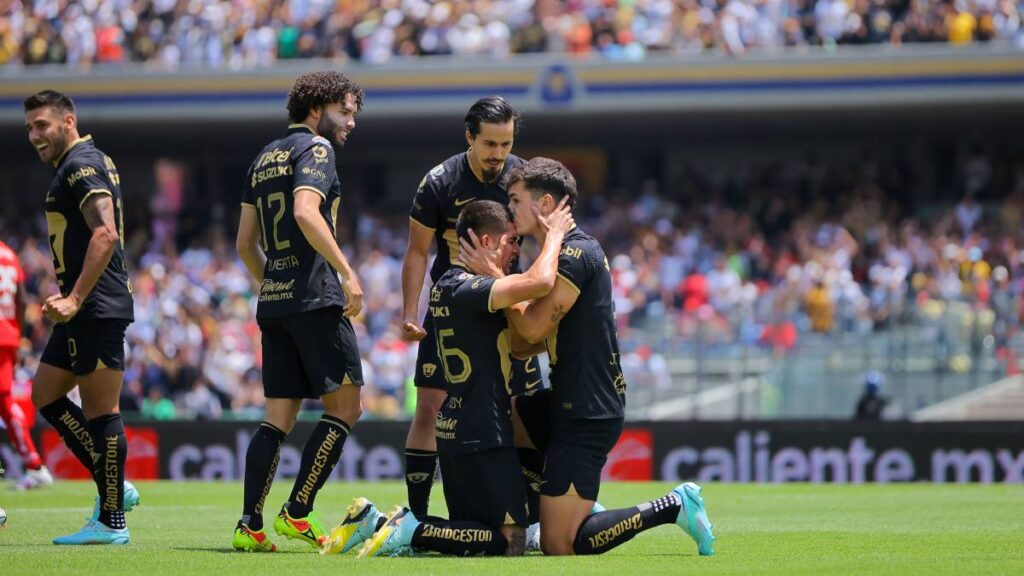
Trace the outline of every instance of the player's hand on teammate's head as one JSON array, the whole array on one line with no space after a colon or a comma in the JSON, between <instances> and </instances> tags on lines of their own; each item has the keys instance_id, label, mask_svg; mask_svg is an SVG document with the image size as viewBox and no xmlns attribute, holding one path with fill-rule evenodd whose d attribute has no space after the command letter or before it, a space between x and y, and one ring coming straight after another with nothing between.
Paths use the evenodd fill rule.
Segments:
<instances>
[{"instance_id":1,"label":"player's hand on teammate's head","mask_svg":"<svg viewBox=\"0 0 1024 576\"><path fill-rule=\"evenodd\" d=\"M469 241L460 238L460 260L471 273L499 278L504 276L502 258L503 252L508 239L503 235L497 246L493 248L486 248L471 228L468 232L470 237Z\"/></svg>"},{"instance_id":2,"label":"player's hand on teammate's head","mask_svg":"<svg viewBox=\"0 0 1024 576\"><path fill-rule=\"evenodd\" d=\"M342 282L342 288L346 297L347 302L343 312L345 316L351 318L358 316L362 309L363 303L363 293L358 280L353 276Z\"/></svg>"},{"instance_id":3,"label":"player's hand on teammate's head","mask_svg":"<svg viewBox=\"0 0 1024 576\"><path fill-rule=\"evenodd\" d=\"M572 208L568 204L569 196L564 196L559 202L557 206L551 213L546 216L542 214L538 206L535 204L530 207L539 225L544 233L559 232L564 233L569 231L574 226L574 219L572 215Z\"/></svg>"},{"instance_id":4,"label":"player's hand on teammate's head","mask_svg":"<svg viewBox=\"0 0 1024 576\"><path fill-rule=\"evenodd\" d=\"M404 321L402 327L402 340L409 342L417 342L426 337L427 333L423 327L414 322L408 321Z\"/></svg>"}]
</instances>

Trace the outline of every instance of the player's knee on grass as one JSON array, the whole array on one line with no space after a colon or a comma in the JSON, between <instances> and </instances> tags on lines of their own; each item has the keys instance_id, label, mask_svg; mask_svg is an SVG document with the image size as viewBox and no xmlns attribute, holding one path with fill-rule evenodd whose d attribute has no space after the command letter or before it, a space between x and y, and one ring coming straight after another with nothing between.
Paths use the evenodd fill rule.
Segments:
<instances>
[{"instance_id":1,"label":"player's knee on grass","mask_svg":"<svg viewBox=\"0 0 1024 576\"><path fill-rule=\"evenodd\" d=\"M508 543L505 554L507 556L521 556L525 554L526 538L526 528L516 525L504 525L501 529L501 533L506 539Z\"/></svg>"}]
</instances>

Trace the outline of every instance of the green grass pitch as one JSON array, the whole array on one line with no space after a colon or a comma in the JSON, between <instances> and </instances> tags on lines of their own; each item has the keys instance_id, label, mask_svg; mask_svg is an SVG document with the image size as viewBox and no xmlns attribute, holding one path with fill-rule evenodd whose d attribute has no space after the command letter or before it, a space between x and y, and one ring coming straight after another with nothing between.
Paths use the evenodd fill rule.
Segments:
<instances>
[{"instance_id":1,"label":"green grass pitch","mask_svg":"<svg viewBox=\"0 0 1024 576\"><path fill-rule=\"evenodd\" d=\"M61 482L47 489L29 492L10 492L8 483L0 483L0 504L9 514L8 526L0 530L0 575L88 575L139 574L144 576L214 574L221 576L240 574L477 574L527 576L601 574L619 575L686 574L1024 574L1024 487L1017 485L881 485L859 486L811 485L706 485L704 495L718 540L714 558L698 558L694 544L675 526L659 527L602 556L549 558L534 554L518 559L446 558L436 556L360 559L350 556L320 557L304 544L275 538L281 553L269 555L231 553L230 538L241 507L241 483L138 482L143 505L128 515L133 543L126 547L54 547L50 538L78 529L90 511L94 490L85 482ZM320 493L317 504L326 523L339 522L352 495L366 495L384 509L404 499L405 485L397 482L363 483L332 482ZM672 486L661 483L614 483L603 486L601 502L610 508L626 506L663 494ZM267 520L288 494L291 482L280 480L267 500ZM435 485L432 512L443 512L443 498Z\"/></svg>"}]
</instances>

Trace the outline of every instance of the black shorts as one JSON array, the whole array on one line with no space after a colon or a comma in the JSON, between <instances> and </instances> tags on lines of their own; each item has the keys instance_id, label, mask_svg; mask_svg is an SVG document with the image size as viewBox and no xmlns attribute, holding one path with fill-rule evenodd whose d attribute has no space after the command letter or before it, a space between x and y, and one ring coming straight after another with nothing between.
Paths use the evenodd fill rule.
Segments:
<instances>
[{"instance_id":1,"label":"black shorts","mask_svg":"<svg viewBox=\"0 0 1024 576\"><path fill-rule=\"evenodd\" d=\"M511 395L516 396L526 394L538 389L544 389L544 384L539 367L538 356L533 356L525 360L521 360L516 358L511 358L512 368L512 375L510 385Z\"/></svg>"},{"instance_id":2,"label":"black shorts","mask_svg":"<svg viewBox=\"0 0 1024 576\"><path fill-rule=\"evenodd\" d=\"M535 448L543 452L547 451L550 441L553 391L549 389L537 389L523 395L514 396L513 400L518 416Z\"/></svg>"},{"instance_id":3,"label":"black shorts","mask_svg":"<svg viewBox=\"0 0 1024 576\"><path fill-rule=\"evenodd\" d=\"M439 456L444 491L450 521L475 521L495 529L510 524L524 527L528 525L526 490L521 473L518 455L514 448L500 447L473 453L454 455L443 454Z\"/></svg>"},{"instance_id":4,"label":"black shorts","mask_svg":"<svg viewBox=\"0 0 1024 576\"><path fill-rule=\"evenodd\" d=\"M263 374L264 395L268 398L317 398L340 389L342 385L363 386L363 377L355 333L350 321L338 305L291 315L259 319L258 323L262 332Z\"/></svg>"},{"instance_id":5,"label":"black shorts","mask_svg":"<svg viewBox=\"0 0 1024 576\"><path fill-rule=\"evenodd\" d=\"M576 493L585 500L596 501L599 494L601 474L609 453L615 445L623 429L624 418L605 419L555 419L551 421L550 442L547 450L541 496L559 496Z\"/></svg>"},{"instance_id":6,"label":"black shorts","mask_svg":"<svg viewBox=\"0 0 1024 576\"><path fill-rule=\"evenodd\" d=\"M433 321L429 314L425 317L423 327L426 332L426 337L419 342L418 347L414 379L414 386L437 389L442 391L447 389L443 366L438 354L438 347L433 328Z\"/></svg>"},{"instance_id":7,"label":"black shorts","mask_svg":"<svg viewBox=\"0 0 1024 576\"><path fill-rule=\"evenodd\" d=\"M41 357L41 362L72 372L76 375L86 375L103 368L107 368L119 371L125 371L125 330L132 321L123 319L84 319L73 319L65 324L56 324Z\"/></svg>"}]
</instances>

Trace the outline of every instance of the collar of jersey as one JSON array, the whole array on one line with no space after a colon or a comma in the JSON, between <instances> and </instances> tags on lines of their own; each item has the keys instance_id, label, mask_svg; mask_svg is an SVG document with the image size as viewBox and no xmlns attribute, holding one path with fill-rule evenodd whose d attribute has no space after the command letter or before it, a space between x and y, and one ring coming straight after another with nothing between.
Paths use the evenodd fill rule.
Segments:
<instances>
[{"instance_id":1,"label":"collar of jersey","mask_svg":"<svg viewBox=\"0 0 1024 576\"><path fill-rule=\"evenodd\" d=\"M90 135L86 135L75 140L71 142L57 159L53 161L53 166L58 167L60 163L72 149L79 144L91 141L93 137Z\"/></svg>"},{"instance_id":2,"label":"collar of jersey","mask_svg":"<svg viewBox=\"0 0 1024 576\"><path fill-rule=\"evenodd\" d=\"M295 130L305 130L315 135L317 134L315 130L304 124L300 123L295 123L288 126L288 131Z\"/></svg>"}]
</instances>

